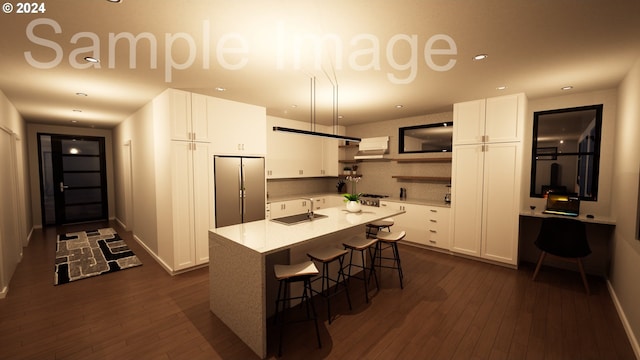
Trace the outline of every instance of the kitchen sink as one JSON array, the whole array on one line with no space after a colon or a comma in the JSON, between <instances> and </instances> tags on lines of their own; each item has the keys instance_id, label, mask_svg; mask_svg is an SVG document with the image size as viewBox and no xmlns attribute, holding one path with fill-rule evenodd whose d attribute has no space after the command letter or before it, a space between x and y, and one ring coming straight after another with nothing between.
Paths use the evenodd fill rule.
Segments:
<instances>
[{"instance_id":1,"label":"kitchen sink","mask_svg":"<svg viewBox=\"0 0 640 360\"><path fill-rule=\"evenodd\" d=\"M292 225L300 223L309 222L318 219L327 217L327 215L318 214L314 214L312 219L306 212L302 214L293 215L272 219L270 220L272 221L287 225Z\"/></svg>"}]
</instances>

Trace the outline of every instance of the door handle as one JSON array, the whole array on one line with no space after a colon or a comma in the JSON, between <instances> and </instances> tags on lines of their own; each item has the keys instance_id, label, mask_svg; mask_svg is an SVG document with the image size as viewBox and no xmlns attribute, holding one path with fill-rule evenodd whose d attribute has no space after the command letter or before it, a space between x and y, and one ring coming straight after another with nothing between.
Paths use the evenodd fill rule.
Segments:
<instances>
[{"instance_id":1,"label":"door handle","mask_svg":"<svg viewBox=\"0 0 640 360\"><path fill-rule=\"evenodd\" d=\"M61 182L59 184L60 188L60 192L64 192L65 188L66 189L70 187L63 184L65 183Z\"/></svg>"}]
</instances>

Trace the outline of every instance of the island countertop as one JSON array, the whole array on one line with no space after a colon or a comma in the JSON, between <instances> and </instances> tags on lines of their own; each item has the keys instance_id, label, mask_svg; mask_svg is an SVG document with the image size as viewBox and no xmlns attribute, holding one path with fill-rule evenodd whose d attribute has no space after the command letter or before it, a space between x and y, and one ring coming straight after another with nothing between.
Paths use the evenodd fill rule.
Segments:
<instances>
[{"instance_id":1,"label":"island countertop","mask_svg":"<svg viewBox=\"0 0 640 360\"><path fill-rule=\"evenodd\" d=\"M210 310L261 358L267 357L267 317L274 313L278 284L273 274L273 265L277 263L284 264L307 260L305 249L317 246L340 246L345 239L355 236L365 236L365 224L403 213L403 211L362 205L362 212L350 213L343 207L324 208L315 212L328 217L291 225L285 225L269 220L263 220L213 229L209 230L209 274Z\"/></svg>"},{"instance_id":2,"label":"island countertop","mask_svg":"<svg viewBox=\"0 0 640 360\"><path fill-rule=\"evenodd\" d=\"M290 225L286 225L269 220L263 220L217 228L209 231L261 254L266 255L329 234L338 232L343 230L402 213L401 211L378 207L362 206L362 211L355 213L347 212L344 207L336 207L317 210L316 214L326 215L326 218L318 218L311 221Z\"/></svg>"}]
</instances>

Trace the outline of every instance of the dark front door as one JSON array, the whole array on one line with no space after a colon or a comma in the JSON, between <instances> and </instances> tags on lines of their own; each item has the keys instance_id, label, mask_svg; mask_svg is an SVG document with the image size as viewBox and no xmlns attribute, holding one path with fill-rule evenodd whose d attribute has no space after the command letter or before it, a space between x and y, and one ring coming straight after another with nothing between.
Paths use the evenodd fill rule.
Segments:
<instances>
[{"instance_id":1,"label":"dark front door","mask_svg":"<svg viewBox=\"0 0 640 360\"><path fill-rule=\"evenodd\" d=\"M43 225L58 225L108 219L105 149L104 138L100 137L95 137L39 134L41 172L43 220Z\"/></svg>"}]
</instances>

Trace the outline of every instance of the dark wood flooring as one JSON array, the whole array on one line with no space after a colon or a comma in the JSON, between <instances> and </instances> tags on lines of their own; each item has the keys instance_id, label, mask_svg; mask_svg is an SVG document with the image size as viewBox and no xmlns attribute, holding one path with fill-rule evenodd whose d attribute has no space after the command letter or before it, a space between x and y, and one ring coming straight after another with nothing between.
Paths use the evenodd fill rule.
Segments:
<instances>
[{"instance_id":1,"label":"dark wood flooring","mask_svg":"<svg viewBox=\"0 0 640 360\"><path fill-rule=\"evenodd\" d=\"M380 291L372 293L372 301L366 305L361 283L353 282L351 289L353 310L349 311L344 298L334 297L334 322L328 324L321 298L315 302L322 321L320 329L323 346L318 350L312 323L293 324L286 333L283 351L286 359L636 359L603 279L590 277L591 295L585 294L578 273L543 267L536 282L531 281L533 266L526 264L515 270L449 255L401 245L400 249L405 273L405 289L401 290L395 273L385 269ZM204 268L171 277L117 223L101 223L55 229L36 230L12 279L7 297L0 301L0 359L254 359L258 358L208 309L208 270ZM55 242L57 232L73 231L113 226L143 262L143 266L57 286L53 285ZM269 356L274 359L278 341L270 341ZM275 331L270 331L270 338L277 339Z\"/></svg>"}]
</instances>

